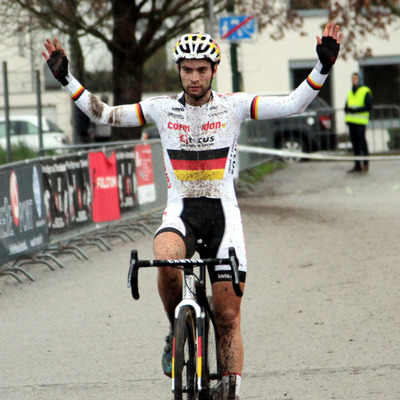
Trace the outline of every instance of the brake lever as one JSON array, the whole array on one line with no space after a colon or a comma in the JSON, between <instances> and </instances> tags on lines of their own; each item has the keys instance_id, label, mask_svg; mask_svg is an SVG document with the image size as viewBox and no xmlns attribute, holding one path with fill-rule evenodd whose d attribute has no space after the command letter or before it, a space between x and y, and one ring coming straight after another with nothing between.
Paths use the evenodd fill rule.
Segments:
<instances>
[{"instance_id":1,"label":"brake lever","mask_svg":"<svg viewBox=\"0 0 400 400\"><path fill-rule=\"evenodd\" d=\"M234 291L235 293L238 297L242 297L243 296L243 292L240 287L239 272L239 261L236 255L235 249L231 246L228 251L230 263L232 271L233 277L233 283L232 281Z\"/></svg>"}]
</instances>

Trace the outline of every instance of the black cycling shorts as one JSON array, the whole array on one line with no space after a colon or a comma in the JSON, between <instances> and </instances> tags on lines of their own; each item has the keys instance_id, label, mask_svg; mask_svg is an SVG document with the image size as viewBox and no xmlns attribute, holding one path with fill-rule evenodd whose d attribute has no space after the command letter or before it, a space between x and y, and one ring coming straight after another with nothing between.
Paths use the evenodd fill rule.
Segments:
<instances>
[{"instance_id":1,"label":"black cycling shorts","mask_svg":"<svg viewBox=\"0 0 400 400\"><path fill-rule=\"evenodd\" d=\"M202 197L198 198L186 198L168 205L164 212L162 224L156 232L155 236L165 232L173 232L179 235L184 241L186 248L186 257L191 258L197 250L201 258L228 258L228 247L234 247L239 261L239 274L241 283L245 281L247 267L244 238L242 225L240 211L236 203L219 199ZM209 273L211 282L227 281L232 279L229 266L216 266L209 269Z\"/></svg>"}]
</instances>

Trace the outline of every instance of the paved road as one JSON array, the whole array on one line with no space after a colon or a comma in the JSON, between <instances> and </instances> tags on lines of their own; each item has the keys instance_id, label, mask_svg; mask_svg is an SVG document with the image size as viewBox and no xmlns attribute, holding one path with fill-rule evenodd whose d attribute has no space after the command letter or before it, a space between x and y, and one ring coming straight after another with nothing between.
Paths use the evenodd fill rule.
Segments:
<instances>
[{"instance_id":1,"label":"paved road","mask_svg":"<svg viewBox=\"0 0 400 400\"><path fill-rule=\"evenodd\" d=\"M400 399L400 319L399 228L400 162L373 163L369 174L361 176L345 175L349 166L342 163L319 163L305 162L282 169L265 178L251 195L240 200L245 228L250 268L243 305L243 331L246 355L241 399L284 400L320 400L341 399L386 400ZM160 368L160 356L166 331L166 321L156 292L154 271L145 271L141 276L141 299L134 303L125 284L129 252L133 246L138 248L141 257L151 257L151 235L139 237L134 245L115 242L111 253L88 248L89 261L76 261L70 257L64 260L66 267L53 272L43 265L30 268L37 282L18 284L12 277L0 278L0 400L137 400L150 399L171 400L168 379L163 377Z\"/></svg>"}]
</instances>

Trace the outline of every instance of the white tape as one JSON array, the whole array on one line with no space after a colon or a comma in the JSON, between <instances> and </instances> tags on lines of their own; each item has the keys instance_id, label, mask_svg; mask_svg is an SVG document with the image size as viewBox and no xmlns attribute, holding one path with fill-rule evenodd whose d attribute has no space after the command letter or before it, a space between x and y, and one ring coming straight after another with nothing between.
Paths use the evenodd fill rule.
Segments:
<instances>
[{"instance_id":1,"label":"white tape","mask_svg":"<svg viewBox=\"0 0 400 400\"><path fill-rule=\"evenodd\" d=\"M400 155L374 156L339 156L317 153L311 153L293 152L289 151L258 147L242 145L238 145L238 150L261 154L275 155L276 156L294 158L299 158L319 160L334 161L353 161L358 160L379 161L383 161L400 160Z\"/></svg>"}]
</instances>

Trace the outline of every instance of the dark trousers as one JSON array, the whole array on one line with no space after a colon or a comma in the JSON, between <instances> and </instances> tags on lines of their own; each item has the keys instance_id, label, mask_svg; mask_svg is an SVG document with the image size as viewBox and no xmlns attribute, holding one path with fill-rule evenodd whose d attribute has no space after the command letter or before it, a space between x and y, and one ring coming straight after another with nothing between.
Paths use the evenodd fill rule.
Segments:
<instances>
[{"instance_id":1,"label":"dark trousers","mask_svg":"<svg viewBox=\"0 0 400 400\"><path fill-rule=\"evenodd\" d=\"M368 145L366 139L366 125L356 124L352 123L348 123L351 143L353 148L353 152L355 156L369 156ZM355 168L360 170L361 166L361 161L356 159L355 164ZM367 166L369 161L363 159L363 164Z\"/></svg>"}]
</instances>

